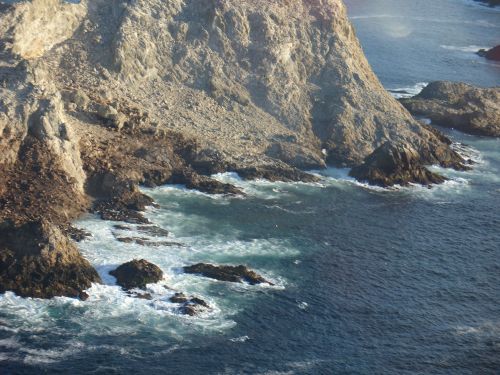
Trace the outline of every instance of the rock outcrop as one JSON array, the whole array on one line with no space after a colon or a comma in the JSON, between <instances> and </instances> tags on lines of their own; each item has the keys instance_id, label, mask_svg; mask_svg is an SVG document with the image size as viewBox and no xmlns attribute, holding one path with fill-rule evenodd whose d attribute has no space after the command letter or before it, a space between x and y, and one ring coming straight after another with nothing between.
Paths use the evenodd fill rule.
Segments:
<instances>
[{"instance_id":1,"label":"rock outcrop","mask_svg":"<svg viewBox=\"0 0 500 375\"><path fill-rule=\"evenodd\" d=\"M365 58L341 0L170 0L143 0L137 1L101 0L70 2L55 0L28 0L0 5L0 192L0 223L12 222L21 225L43 219L64 230L82 212L97 211L104 219L143 223L148 221L139 213L150 201L138 192L137 185L155 186L167 183L178 183L210 193L243 194L236 187L213 180L207 175L225 171L237 171L245 178L315 181L315 177L300 170L332 165L357 166L376 149L387 142L407 144L420 155L422 163L460 164L459 156L432 131L415 121L407 111L384 90Z\"/></svg>"},{"instance_id":2,"label":"rock outcrop","mask_svg":"<svg viewBox=\"0 0 500 375\"><path fill-rule=\"evenodd\" d=\"M82 257L73 243L67 239L60 229L45 220L25 223L19 226L7 223L0 224L0 292L13 291L17 294L24 297L49 298L56 296L85 297L84 290L90 287L92 283L100 283L100 278L89 262Z\"/></svg>"},{"instance_id":3,"label":"rock outcrop","mask_svg":"<svg viewBox=\"0 0 500 375\"><path fill-rule=\"evenodd\" d=\"M497 46L492 48L488 50L482 49L481 49L476 53L479 55L486 58L486 59L496 61L500 61L500 45Z\"/></svg>"},{"instance_id":4,"label":"rock outcrop","mask_svg":"<svg viewBox=\"0 0 500 375\"><path fill-rule=\"evenodd\" d=\"M350 171L350 175L358 180L383 187L387 187L395 185L405 186L411 183L415 183L423 185L439 184L445 181L444 177L430 171L423 166L421 160L419 153L409 145L405 144L395 145L389 142L387 142L376 150L369 156L365 160L363 164L354 168Z\"/></svg>"},{"instance_id":5,"label":"rock outcrop","mask_svg":"<svg viewBox=\"0 0 500 375\"><path fill-rule=\"evenodd\" d=\"M245 282L254 285L264 283L274 285L255 272L242 265L237 266L219 265L200 263L193 265L184 267L183 269L185 273L196 274L222 281L235 282L240 283Z\"/></svg>"},{"instance_id":6,"label":"rock outcrop","mask_svg":"<svg viewBox=\"0 0 500 375\"><path fill-rule=\"evenodd\" d=\"M163 277L163 271L157 266L143 259L139 260L135 260L122 264L116 269L108 273L116 278L117 284L121 286L125 289L133 289L135 288L144 289L147 284L159 282Z\"/></svg>"},{"instance_id":7,"label":"rock outcrop","mask_svg":"<svg viewBox=\"0 0 500 375\"><path fill-rule=\"evenodd\" d=\"M401 103L414 115L428 118L434 123L444 127L455 128L469 134L500 137L500 87L486 88L481 88L462 83L443 81L431 82L419 95L412 98L401 99Z\"/></svg>"}]
</instances>

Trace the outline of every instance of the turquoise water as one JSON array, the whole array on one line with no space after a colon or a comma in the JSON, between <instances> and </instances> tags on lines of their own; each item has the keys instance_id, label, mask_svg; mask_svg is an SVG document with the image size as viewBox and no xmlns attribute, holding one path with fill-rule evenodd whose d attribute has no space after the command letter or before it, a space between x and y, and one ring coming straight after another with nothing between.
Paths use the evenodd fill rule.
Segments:
<instances>
[{"instance_id":1,"label":"turquoise water","mask_svg":"<svg viewBox=\"0 0 500 375\"><path fill-rule=\"evenodd\" d=\"M347 178L348 170L330 169L323 172L320 184L245 182L232 174L217 175L218 179L240 185L248 195L244 198L212 197L175 186L146 190L161 206L146 212L151 221L171 231L169 239L182 245L149 247L116 242L114 223L101 221L90 215L77 223L95 235L80 244L82 252L100 272L105 284L92 286L88 302L62 298L45 301L18 298L11 293L0 296L0 374L70 373L112 374L116 373L257 374L418 374L496 374L500 366L500 141L447 131L459 150L478 163L473 171L465 172L437 169L451 178L446 184L430 189L417 186L392 189L371 188ZM442 45L458 46L491 44L495 27L483 25L500 17L498 11L461 1L351 1L347 3L367 55L387 88L418 88L418 83L437 78L463 79L480 84L498 81L499 66L483 64L471 51L438 47ZM160 284L151 285L152 302L126 296L106 272L131 258L145 258L159 265L167 276ZM274 282L275 286L250 286L219 282L180 272L180 267L199 261L247 265ZM209 303L212 308L197 317L182 316L168 299L176 290L199 296ZM395 40L381 31L388 19L400 19L402 11L416 32ZM441 27L434 19L448 19L448 14L459 14L475 22L442 22ZM386 50L392 46L394 50L388 61Z\"/></svg>"}]
</instances>

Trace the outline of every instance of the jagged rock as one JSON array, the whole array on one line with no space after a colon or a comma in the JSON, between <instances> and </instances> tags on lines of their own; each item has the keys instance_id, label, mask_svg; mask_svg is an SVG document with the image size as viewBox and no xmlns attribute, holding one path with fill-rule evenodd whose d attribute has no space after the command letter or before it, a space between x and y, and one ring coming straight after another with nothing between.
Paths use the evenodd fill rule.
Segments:
<instances>
[{"instance_id":1,"label":"jagged rock","mask_svg":"<svg viewBox=\"0 0 500 375\"><path fill-rule=\"evenodd\" d=\"M20 226L5 223L0 226L0 293L11 290L22 297L50 298L56 296L64 296L85 298L84 290L90 287L92 283L101 281L97 273L90 263L81 256L74 244L69 241L60 229L44 220L26 223Z\"/></svg>"},{"instance_id":2,"label":"jagged rock","mask_svg":"<svg viewBox=\"0 0 500 375\"><path fill-rule=\"evenodd\" d=\"M208 304L203 300L199 298L191 296L192 297L188 297L183 293L175 293L175 295L170 298L170 302L181 304L180 312L186 315L194 316L198 313L201 307L206 308L210 308Z\"/></svg>"},{"instance_id":3,"label":"jagged rock","mask_svg":"<svg viewBox=\"0 0 500 375\"><path fill-rule=\"evenodd\" d=\"M486 58L487 59L496 61L500 61L500 45L497 46L492 48L488 50L482 49L480 49L477 53L478 55Z\"/></svg>"},{"instance_id":4,"label":"jagged rock","mask_svg":"<svg viewBox=\"0 0 500 375\"><path fill-rule=\"evenodd\" d=\"M454 128L470 134L500 137L500 87L486 88L479 88L467 84L444 81L431 82L419 95L412 98L401 99L401 103L414 115L427 117L434 123L440 126Z\"/></svg>"},{"instance_id":5,"label":"jagged rock","mask_svg":"<svg viewBox=\"0 0 500 375\"><path fill-rule=\"evenodd\" d=\"M156 205L153 199L139 191L137 185L133 181L127 180L123 180L111 173L95 174L87 183L87 190L97 198L93 206L92 211L99 214L103 220L120 221L137 224L150 224L149 220L140 213L148 207Z\"/></svg>"},{"instance_id":6,"label":"jagged rock","mask_svg":"<svg viewBox=\"0 0 500 375\"><path fill-rule=\"evenodd\" d=\"M163 277L163 272L159 267L143 259L139 260L135 260L122 264L116 269L108 273L117 279L117 284L121 286L125 289L130 289L137 288L144 289L147 284L159 282Z\"/></svg>"},{"instance_id":7,"label":"jagged rock","mask_svg":"<svg viewBox=\"0 0 500 375\"><path fill-rule=\"evenodd\" d=\"M67 226L69 227L64 228L64 231L66 235L67 235L76 242L80 242L89 237L91 237L91 233L87 231L80 228L77 228L71 225Z\"/></svg>"},{"instance_id":8,"label":"jagged rock","mask_svg":"<svg viewBox=\"0 0 500 375\"><path fill-rule=\"evenodd\" d=\"M371 184L386 187L394 185L399 185L404 186L410 183L416 183L424 185L437 184L444 182L445 178L426 169L422 164L420 154L409 145L405 144L395 145L387 141L364 160L366 161L361 165L352 169L349 175L360 181L367 182Z\"/></svg>"},{"instance_id":9,"label":"jagged rock","mask_svg":"<svg viewBox=\"0 0 500 375\"><path fill-rule=\"evenodd\" d=\"M200 274L206 277L216 279L222 281L237 282L239 283L246 282L252 285L264 283L274 285L253 271L242 265L236 266L220 265L216 265L201 263L197 264L183 267L184 273L196 274Z\"/></svg>"},{"instance_id":10,"label":"jagged rock","mask_svg":"<svg viewBox=\"0 0 500 375\"><path fill-rule=\"evenodd\" d=\"M98 104L97 107L97 115L111 125L114 129L118 130L122 129L127 119L125 115L117 111L117 109L110 105Z\"/></svg>"}]
</instances>

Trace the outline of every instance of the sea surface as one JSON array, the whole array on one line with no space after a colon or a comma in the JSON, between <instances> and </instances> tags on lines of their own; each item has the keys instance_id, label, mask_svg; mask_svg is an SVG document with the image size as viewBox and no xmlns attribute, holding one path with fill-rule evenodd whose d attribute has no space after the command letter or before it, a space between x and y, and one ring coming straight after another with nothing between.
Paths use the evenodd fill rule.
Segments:
<instances>
[{"instance_id":1,"label":"sea surface","mask_svg":"<svg viewBox=\"0 0 500 375\"><path fill-rule=\"evenodd\" d=\"M162 207L146 212L152 222L169 230L174 246L148 247L117 242L114 235L121 235L112 223L87 216L76 224L91 231L95 236L79 244L83 253L98 270L106 284L92 286L86 302L61 297L48 301L18 298L10 292L0 296L0 374L313 374L500 374L500 139L481 138L443 129L455 142L455 147L477 163L473 171L459 172L435 168L451 179L445 184L429 189L418 186L390 189L372 188L347 178L348 170L330 169L321 172L322 182L314 184L293 183L245 182L232 173L215 176L244 188L247 198L211 197L176 185L146 190ZM418 92L424 82L439 79L461 80L483 86L500 85L500 66L474 55L476 48L491 47L500 41L500 11L468 1L452 0L348 0L349 13L370 62L385 86L399 96ZM108 271L133 258L144 258L159 265L167 275L162 285L151 285L152 301L128 297L115 284ZM228 264L246 264L274 282L276 286L254 286L225 283L182 273L179 267L201 261ZM197 317L182 316L168 300L174 289L204 298L213 308Z\"/></svg>"}]
</instances>

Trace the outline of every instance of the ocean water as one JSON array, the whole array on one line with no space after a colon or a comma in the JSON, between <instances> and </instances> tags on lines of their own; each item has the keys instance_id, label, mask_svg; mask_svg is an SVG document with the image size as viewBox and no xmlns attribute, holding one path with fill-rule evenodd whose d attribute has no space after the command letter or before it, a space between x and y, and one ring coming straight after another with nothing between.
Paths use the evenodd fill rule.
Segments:
<instances>
[{"instance_id":1,"label":"ocean water","mask_svg":"<svg viewBox=\"0 0 500 375\"><path fill-rule=\"evenodd\" d=\"M322 181L314 184L293 183L245 182L232 173L215 176L244 188L247 198L210 196L175 186L146 190L161 206L146 213L152 222L170 231L171 246L149 247L117 242L114 235L124 235L112 225L88 215L76 224L93 232L93 237L79 244L83 253L99 271L106 285L94 285L86 302L61 297L48 301L18 298L10 292L0 296L0 374L83 373L101 374L150 373L221 374L496 374L500 373L500 140L477 137L443 129L454 141L456 149L477 162L473 171L459 172L433 167L450 178L449 182L431 189L420 187L381 189L357 183L348 177L348 170L332 169L321 171ZM367 56L385 86L399 96L417 92L422 83L435 79L463 80L485 86L499 84L500 67L477 58L471 46L492 46L499 38L500 12L468 1L452 0L430 1L351 0L346 2ZM129 297L118 288L107 271L132 258L145 258L160 266L167 276L159 285L151 285L152 302ZM179 268L199 261L247 265L272 281L276 286L254 286L225 283L182 273ZM212 307L197 317L182 316L168 299L176 290L201 297Z\"/></svg>"}]
</instances>

